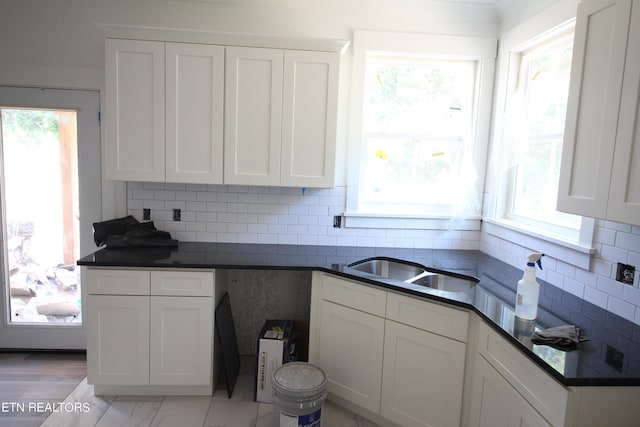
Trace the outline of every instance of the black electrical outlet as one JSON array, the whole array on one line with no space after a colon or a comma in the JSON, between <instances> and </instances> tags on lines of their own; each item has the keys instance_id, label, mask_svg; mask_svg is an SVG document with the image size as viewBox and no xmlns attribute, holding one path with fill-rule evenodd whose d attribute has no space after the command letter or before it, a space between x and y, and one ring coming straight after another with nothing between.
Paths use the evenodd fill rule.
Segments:
<instances>
[{"instance_id":1,"label":"black electrical outlet","mask_svg":"<svg viewBox=\"0 0 640 427\"><path fill-rule=\"evenodd\" d=\"M342 217L339 215L335 215L333 219L333 227L336 228L341 228L341 221Z\"/></svg>"},{"instance_id":2,"label":"black electrical outlet","mask_svg":"<svg viewBox=\"0 0 640 427\"><path fill-rule=\"evenodd\" d=\"M623 368L624 353L617 349L607 344L606 356L605 357L605 362L611 366L618 371L621 372Z\"/></svg>"},{"instance_id":3,"label":"black electrical outlet","mask_svg":"<svg viewBox=\"0 0 640 427\"><path fill-rule=\"evenodd\" d=\"M635 276L635 268L634 266L618 263L617 265L616 280L622 283L626 284L633 285Z\"/></svg>"},{"instance_id":4,"label":"black electrical outlet","mask_svg":"<svg viewBox=\"0 0 640 427\"><path fill-rule=\"evenodd\" d=\"M181 221L181 209L173 209L173 221Z\"/></svg>"},{"instance_id":5,"label":"black electrical outlet","mask_svg":"<svg viewBox=\"0 0 640 427\"><path fill-rule=\"evenodd\" d=\"M146 221L147 221L151 219L151 210L148 208L144 208L143 211L143 220Z\"/></svg>"}]
</instances>

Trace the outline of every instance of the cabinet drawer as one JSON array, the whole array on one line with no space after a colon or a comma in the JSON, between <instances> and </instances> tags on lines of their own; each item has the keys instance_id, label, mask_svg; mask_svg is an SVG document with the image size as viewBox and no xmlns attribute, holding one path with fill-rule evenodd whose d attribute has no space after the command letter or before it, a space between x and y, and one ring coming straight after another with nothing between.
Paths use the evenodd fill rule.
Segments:
<instances>
[{"instance_id":1,"label":"cabinet drawer","mask_svg":"<svg viewBox=\"0 0 640 427\"><path fill-rule=\"evenodd\" d=\"M88 294L117 295L150 295L150 276L149 271L137 270L115 269L94 269L90 268L86 270L86 276L87 290Z\"/></svg>"},{"instance_id":2,"label":"cabinet drawer","mask_svg":"<svg viewBox=\"0 0 640 427\"><path fill-rule=\"evenodd\" d=\"M213 296L214 288L214 272L210 271L203 272L183 271L151 271L151 295L158 295L185 296Z\"/></svg>"},{"instance_id":3,"label":"cabinet drawer","mask_svg":"<svg viewBox=\"0 0 640 427\"><path fill-rule=\"evenodd\" d=\"M387 300L386 318L430 332L457 340L463 342L467 341L468 324L469 316L468 312L451 308L438 304L415 298L408 297L393 293L388 293Z\"/></svg>"},{"instance_id":4,"label":"cabinet drawer","mask_svg":"<svg viewBox=\"0 0 640 427\"><path fill-rule=\"evenodd\" d=\"M479 352L533 407L553 425L564 425L565 415L570 392L559 384L545 372L522 354L496 332L482 321L479 328Z\"/></svg>"},{"instance_id":5,"label":"cabinet drawer","mask_svg":"<svg viewBox=\"0 0 640 427\"><path fill-rule=\"evenodd\" d=\"M360 282L354 282L326 274L323 278L321 298L325 300L366 312L377 316L384 317L386 304L386 292L366 285Z\"/></svg>"}]
</instances>

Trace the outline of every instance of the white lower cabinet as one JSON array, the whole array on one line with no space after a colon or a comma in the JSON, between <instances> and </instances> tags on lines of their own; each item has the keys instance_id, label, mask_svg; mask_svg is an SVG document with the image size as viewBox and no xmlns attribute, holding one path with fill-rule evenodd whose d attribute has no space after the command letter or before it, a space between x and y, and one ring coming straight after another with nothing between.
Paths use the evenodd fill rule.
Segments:
<instances>
[{"instance_id":1,"label":"white lower cabinet","mask_svg":"<svg viewBox=\"0 0 640 427\"><path fill-rule=\"evenodd\" d=\"M459 337L466 341L468 312L418 299L403 296L364 284L326 274L314 273L312 292L312 323L310 341L310 361L321 367L327 375L329 396L335 396L366 411L366 415L380 416L382 423L390 421L403 426L460 426L466 345ZM441 332L450 331L456 340ZM436 324L428 324L436 319Z\"/></svg>"},{"instance_id":2,"label":"white lower cabinet","mask_svg":"<svg viewBox=\"0 0 640 427\"><path fill-rule=\"evenodd\" d=\"M571 390L561 385L485 323L480 321L478 327L478 350L475 356L475 365L473 369L469 420L472 427L490 426L495 427L506 426L563 426L568 424L567 414L571 395Z\"/></svg>"},{"instance_id":3,"label":"white lower cabinet","mask_svg":"<svg viewBox=\"0 0 640 427\"><path fill-rule=\"evenodd\" d=\"M382 365L384 330L384 319L370 314L323 300L320 304L320 319L322 326L320 331L319 364L325 372L328 378L328 391L372 412L379 412L382 375Z\"/></svg>"},{"instance_id":4,"label":"white lower cabinet","mask_svg":"<svg viewBox=\"0 0 640 427\"><path fill-rule=\"evenodd\" d=\"M94 385L97 393L119 393L208 394L212 393L213 312L214 272L204 272L120 270L110 269L87 269L87 359L88 383ZM123 285L117 285L120 281L137 284L126 289L137 289L138 295L121 295Z\"/></svg>"},{"instance_id":5,"label":"white lower cabinet","mask_svg":"<svg viewBox=\"0 0 640 427\"><path fill-rule=\"evenodd\" d=\"M465 344L448 338L395 322L386 320L385 332L382 397L381 412L382 416L403 426L456 426L460 425L465 359Z\"/></svg>"},{"instance_id":6,"label":"white lower cabinet","mask_svg":"<svg viewBox=\"0 0 640 427\"><path fill-rule=\"evenodd\" d=\"M137 296L89 295L87 299L86 318L87 330L87 372L89 384L120 385L137 385L149 383L149 316L150 302L148 297Z\"/></svg>"},{"instance_id":7,"label":"white lower cabinet","mask_svg":"<svg viewBox=\"0 0 640 427\"><path fill-rule=\"evenodd\" d=\"M165 385L207 385L211 383L211 375L212 364L211 353L213 333L212 328L213 305L211 299L207 297L190 297L180 298L151 296L150 318L151 322L150 333L150 355L149 360L150 384Z\"/></svg>"},{"instance_id":8,"label":"white lower cabinet","mask_svg":"<svg viewBox=\"0 0 640 427\"><path fill-rule=\"evenodd\" d=\"M482 427L551 426L548 422L528 403L516 391L483 357L478 355L476 359L476 364L474 370L474 383L470 422L470 427Z\"/></svg>"}]
</instances>

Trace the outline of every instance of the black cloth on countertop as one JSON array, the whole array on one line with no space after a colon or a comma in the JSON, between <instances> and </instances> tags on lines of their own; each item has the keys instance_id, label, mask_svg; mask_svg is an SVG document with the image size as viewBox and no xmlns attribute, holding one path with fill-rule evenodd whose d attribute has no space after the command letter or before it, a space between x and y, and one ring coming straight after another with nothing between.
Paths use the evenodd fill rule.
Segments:
<instances>
[{"instance_id":1,"label":"black cloth on countertop","mask_svg":"<svg viewBox=\"0 0 640 427\"><path fill-rule=\"evenodd\" d=\"M156 229L153 221L141 222L130 215L125 217L93 224L94 232L94 240L97 246L105 245L106 248L152 247L174 247L178 246L178 241L171 238L170 233Z\"/></svg>"},{"instance_id":2,"label":"black cloth on countertop","mask_svg":"<svg viewBox=\"0 0 640 427\"><path fill-rule=\"evenodd\" d=\"M541 331L537 331L533 333L531 340L534 344L548 345L560 349L573 349L581 342L589 340L588 338L580 334L580 329L574 325L561 325L563 326L552 327Z\"/></svg>"}]
</instances>

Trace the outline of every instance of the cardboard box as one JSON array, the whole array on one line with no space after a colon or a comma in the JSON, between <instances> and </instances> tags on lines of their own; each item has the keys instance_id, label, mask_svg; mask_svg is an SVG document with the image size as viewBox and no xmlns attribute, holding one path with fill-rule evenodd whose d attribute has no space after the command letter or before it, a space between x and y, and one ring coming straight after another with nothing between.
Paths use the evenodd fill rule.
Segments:
<instances>
[{"instance_id":1,"label":"cardboard box","mask_svg":"<svg viewBox=\"0 0 640 427\"><path fill-rule=\"evenodd\" d=\"M259 402L272 403L272 386L271 381L273 373L283 364L295 360L296 340L293 334L292 321L288 320L267 320L263 326L258 338L256 359L257 363L255 389L255 400Z\"/></svg>"}]
</instances>

